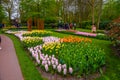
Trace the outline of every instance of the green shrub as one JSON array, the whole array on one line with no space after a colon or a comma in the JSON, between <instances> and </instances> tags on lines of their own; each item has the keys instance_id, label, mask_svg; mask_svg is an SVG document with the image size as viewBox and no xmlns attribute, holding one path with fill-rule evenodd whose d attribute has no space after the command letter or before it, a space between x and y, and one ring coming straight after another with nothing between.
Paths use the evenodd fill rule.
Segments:
<instances>
[{"instance_id":1,"label":"green shrub","mask_svg":"<svg viewBox=\"0 0 120 80\"><path fill-rule=\"evenodd\" d=\"M99 29L104 30L104 29L108 29L109 25L109 23L112 21L101 21L99 27Z\"/></svg>"},{"instance_id":2,"label":"green shrub","mask_svg":"<svg viewBox=\"0 0 120 80\"><path fill-rule=\"evenodd\" d=\"M85 29L91 29L92 22L90 21L85 21L81 23L82 28Z\"/></svg>"},{"instance_id":3,"label":"green shrub","mask_svg":"<svg viewBox=\"0 0 120 80\"><path fill-rule=\"evenodd\" d=\"M109 38L107 35L100 33L98 33L96 37L97 39L106 40L110 40L110 36Z\"/></svg>"},{"instance_id":4,"label":"green shrub","mask_svg":"<svg viewBox=\"0 0 120 80\"><path fill-rule=\"evenodd\" d=\"M110 37L112 38L112 41L113 41L113 45L115 45L118 49L120 49L120 23L119 22L120 22L120 19L117 20L115 22L113 22L110 24L110 30L109 30L108 35ZM119 21L119 22L118 21Z\"/></svg>"}]
</instances>

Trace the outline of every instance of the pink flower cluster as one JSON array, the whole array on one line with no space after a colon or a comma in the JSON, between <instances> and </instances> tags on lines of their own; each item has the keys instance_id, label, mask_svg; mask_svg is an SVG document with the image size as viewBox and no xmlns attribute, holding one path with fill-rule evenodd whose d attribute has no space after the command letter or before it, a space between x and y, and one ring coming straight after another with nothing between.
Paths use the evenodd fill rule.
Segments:
<instances>
[{"instance_id":1,"label":"pink flower cluster","mask_svg":"<svg viewBox=\"0 0 120 80\"><path fill-rule=\"evenodd\" d=\"M45 70L48 71L49 71L49 68L51 65L53 69L58 71L59 73L63 73L65 75L68 73L72 74L73 72L73 71L72 67L69 67L67 71L67 66L68 65L64 64L63 65L59 63L58 59L57 58L56 59L54 55L50 56L46 54L46 55L41 52L42 48L42 45L39 45L39 46L28 48L28 49L31 53L32 55L35 59L37 63L42 65L43 67L44 65Z\"/></svg>"}]
</instances>

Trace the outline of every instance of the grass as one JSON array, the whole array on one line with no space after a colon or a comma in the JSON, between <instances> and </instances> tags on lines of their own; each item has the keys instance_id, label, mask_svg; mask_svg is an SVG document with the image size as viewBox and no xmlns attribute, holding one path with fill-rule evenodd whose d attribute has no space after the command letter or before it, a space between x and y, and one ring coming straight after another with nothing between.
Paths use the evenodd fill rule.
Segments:
<instances>
[{"instance_id":1,"label":"grass","mask_svg":"<svg viewBox=\"0 0 120 80\"><path fill-rule=\"evenodd\" d=\"M24 80L44 80L41 76L41 75L36 68L34 63L33 62L30 58L26 51L23 47L23 46L19 40L18 38L13 35L6 34L7 36L11 38L14 44L16 52L19 62L21 68L24 78Z\"/></svg>"},{"instance_id":2,"label":"grass","mask_svg":"<svg viewBox=\"0 0 120 80\"><path fill-rule=\"evenodd\" d=\"M106 56L106 71L101 75L102 76L94 80L119 80L120 78L120 58L115 55L111 48L111 43L110 41L95 39L96 38L91 38L94 44L95 44L101 48L105 50ZM22 72L24 76L25 80L42 80L42 77L41 76L35 67L32 61L26 53L26 52L19 40L19 39L12 35L6 35L8 36L13 40L16 50L17 55L19 60L19 62L21 66ZM53 32L52 36L61 37L65 37L71 35L69 34L65 34L61 33ZM84 36L80 36L78 37L82 37Z\"/></svg>"},{"instance_id":3,"label":"grass","mask_svg":"<svg viewBox=\"0 0 120 80\"><path fill-rule=\"evenodd\" d=\"M83 32L90 32L91 34L91 29L87 29L77 28L76 30ZM97 33L104 33L104 30L97 30Z\"/></svg>"}]
</instances>

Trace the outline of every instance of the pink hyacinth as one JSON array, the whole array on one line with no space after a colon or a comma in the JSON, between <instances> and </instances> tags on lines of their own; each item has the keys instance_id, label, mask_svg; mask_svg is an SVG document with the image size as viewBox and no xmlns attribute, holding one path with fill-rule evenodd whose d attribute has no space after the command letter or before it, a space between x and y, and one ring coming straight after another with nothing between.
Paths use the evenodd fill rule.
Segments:
<instances>
[{"instance_id":1,"label":"pink hyacinth","mask_svg":"<svg viewBox=\"0 0 120 80\"><path fill-rule=\"evenodd\" d=\"M39 46L40 50L42 49L42 46Z\"/></svg>"},{"instance_id":2,"label":"pink hyacinth","mask_svg":"<svg viewBox=\"0 0 120 80\"><path fill-rule=\"evenodd\" d=\"M47 62L48 61L51 59L47 58Z\"/></svg>"},{"instance_id":3,"label":"pink hyacinth","mask_svg":"<svg viewBox=\"0 0 120 80\"><path fill-rule=\"evenodd\" d=\"M43 55L43 60L46 60L44 56Z\"/></svg>"},{"instance_id":4,"label":"pink hyacinth","mask_svg":"<svg viewBox=\"0 0 120 80\"><path fill-rule=\"evenodd\" d=\"M45 65L45 63L46 62L42 61L42 65Z\"/></svg>"},{"instance_id":5,"label":"pink hyacinth","mask_svg":"<svg viewBox=\"0 0 120 80\"><path fill-rule=\"evenodd\" d=\"M66 68L66 64L62 65L62 68L65 69Z\"/></svg>"},{"instance_id":6,"label":"pink hyacinth","mask_svg":"<svg viewBox=\"0 0 120 80\"><path fill-rule=\"evenodd\" d=\"M69 71L71 75L73 72L73 70L70 66Z\"/></svg>"},{"instance_id":7,"label":"pink hyacinth","mask_svg":"<svg viewBox=\"0 0 120 80\"><path fill-rule=\"evenodd\" d=\"M53 56L51 60L55 60L55 58Z\"/></svg>"},{"instance_id":8,"label":"pink hyacinth","mask_svg":"<svg viewBox=\"0 0 120 80\"><path fill-rule=\"evenodd\" d=\"M58 61L55 61L55 64L58 65Z\"/></svg>"},{"instance_id":9,"label":"pink hyacinth","mask_svg":"<svg viewBox=\"0 0 120 80\"><path fill-rule=\"evenodd\" d=\"M35 57L35 53L33 51L32 53L32 57Z\"/></svg>"},{"instance_id":10,"label":"pink hyacinth","mask_svg":"<svg viewBox=\"0 0 120 80\"><path fill-rule=\"evenodd\" d=\"M48 55L46 55L45 58L48 58Z\"/></svg>"},{"instance_id":11,"label":"pink hyacinth","mask_svg":"<svg viewBox=\"0 0 120 80\"><path fill-rule=\"evenodd\" d=\"M51 60L52 66L55 62L52 60L52 62Z\"/></svg>"},{"instance_id":12,"label":"pink hyacinth","mask_svg":"<svg viewBox=\"0 0 120 80\"><path fill-rule=\"evenodd\" d=\"M48 65L51 65L51 63L52 62L48 61Z\"/></svg>"},{"instance_id":13,"label":"pink hyacinth","mask_svg":"<svg viewBox=\"0 0 120 80\"><path fill-rule=\"evenodd\" d=\"M66 75L67 73L67 69L65 69L67 68L63 69L63 74Z\"/></svg>"},{"instance_id":14,"label":"pink hyacinth","mask_svg":"<svg viewBox=\"0 0 120 80\"><path fill-rule=\"evenodd\" d=\"M58 72L61 72L62 69L60 64L59 66L58 64L57 68Z\"/></svg>"},{"instance_id":15,"label":"pink hyacinth","mask_svg":"<svg viewBox=\"0 0 120 80\"><path fill-rule=\"evenodd\" d=\"M48 66L49 65L45 64L45 70L48 71Z\"/></svg>"},{"instance_id":16,"label":"pink hyacinth","mask_svg":"<svg viewBox=\"0 0 120 80\"><path fill-rule=\"evenodd\" d=\"M45 64L47 64L47 61L44 61Z\"/></svg>"},{"instance_id":17,"label":"pink hyacinth","mask_svg":"<svg viewBox=\"0 0 120 80\"><path fill-rule=\"evenodd\" d=\"M38 50L39 53L42 53L40 52L42 51Z\"/></svg>"}]
</instances>

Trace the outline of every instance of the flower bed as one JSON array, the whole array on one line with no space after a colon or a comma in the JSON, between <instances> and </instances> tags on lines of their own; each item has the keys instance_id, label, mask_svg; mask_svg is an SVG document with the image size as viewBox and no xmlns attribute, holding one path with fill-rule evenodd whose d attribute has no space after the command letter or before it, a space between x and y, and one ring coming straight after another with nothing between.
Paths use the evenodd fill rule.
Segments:
<instances>
[{"instance_id":1,"label":"flower bed","mask_svg":"<svg viewBox=\"0 0 120 80\"><path fill-rule=\"evenodd\" d=\"M55 42L59 42L60 39L56 37L50 36L46 37L43 37L43 41L44 43Z\"/></svg>"},{"instance_id":2,"label":"flower bed","mask_svg":"<svg viewBox=\"0 0 120 80\"><path fill-rule=\"evenodd\" d=\"M87 38L81 38L77 37L69 36L67 37L62 38L61 37L60 42L92 42L91 39Z\"/></svg>"},{"instance_id":3,"label":"flower bed","mask_svg":"<svg viewBox=\"0 0 120 80\"><path fill-rule=\"evenodd\" d=\"M52 32L43 30L34 30L30 32L28 32L23 34L23 36L27 36L36 37L34 36L38 37L42 37L49 36L53 33Z\"/></svg>"},{"instance_id":4,"label":"flower bed","mask_svg":"<svg viewBox=\"0 0 120 80\"><path fill-rule=\"evenodd\" d=\"M24 37L22 40L24 46L27 47L33 47L39 45L43 43L42 38L36 37Z\"/></svg>"},{"instance_id":5,"label":"flower bed","mask_svg":"<svg viewBox=\"0 0 120 80\"><path fill-rule=\"evenodd\" d=\"M87 74L94 72L98 69L103 65L105 64L105 55L104 51L100 49L94 45L90 43L80 42L82 43L61 43L64 44L63 48L60 48L58 52L58 54L56 54L56 56L62 65L63 64L67 64L68 67L72 67L75 74L76 74L76 73L80 75Z\"/></svg>"},{"instance_id":6,"label":"flower bed","mask_svg":"<svg viewBox=\"0 0 120 80\"><path fill-rule=\"evenodd\" d=\"M39 66L43 69L48 72L54 73L58 72L57 73L65 75L71 74L74 75L78 75L82 76L85 75L90 74L97 71L99 69L105 64L105 55L104 50L103 50L99 48L93 44L91 39L87 38L82 38L70 36L62 38L58 38L50 36L48 37L41 37L43 38L37 37L33 37L35 36L39 36L39 30L37 35L37 33L34 34L34 36L31 32L29 35L25 33L21 40L22 40L24 45L27 47L30 52L32 56L36 61ZM26 36L31 36L32 34L32 37L23 37ZM20 37L22 36L17 36Z\"/></svg>"},{"instance_id":7,"label":"flower bed","mask_svg":"<svg viewBox=\"0 0 120 80\"><path fill-rule=\"evenodd\" d=\"M93 33L83 32L77 31L73 31L67 30L69 31L65 30L56 30L56 32L65 33L66 34L79 35L83 36L92 37L99 39L106 40L110 40L110 36L109 38L106 34L97 33Z\"/></svg>"},{"instance_id":8,"label":"flower bed","mask_svg":"<svg viewBox=\"0 0 120 80\"><path fill-rule=\"evenodd\" d=\"M85 41L84 42L84 38L83 41L78 42L78 41L75 42L74 40L70 42L69 39L67 43L66 41L62 43L51 43L43 45L43 47L42 52L49 55L53 55L53 53L58 60L61 65L65 65L67 66L63 69L66 69L66 73L69 73L69 68L72 68L72 70L74 73L75 74L83 75L84 74L88 74L94 72L98 69L105 64L105 54L103 50L101 49L100 49L91 43L91 39L90 41L89 39L90 43ZM62 73L61 70L60 72Z\"/></svg>"},{"instance_id":9,"label":"flower bed","mask_svg":"<svg viewBox=\"0 0 120 80\"><path fill-rule=\"evenodd\" d=\"M63 47L63 44L62 46L60 42L52 42L50 43L43 44L42 48L42 52L46 54L52 55L53 54L57 54L59 49Z\"/></svg>"}]
</instances>

